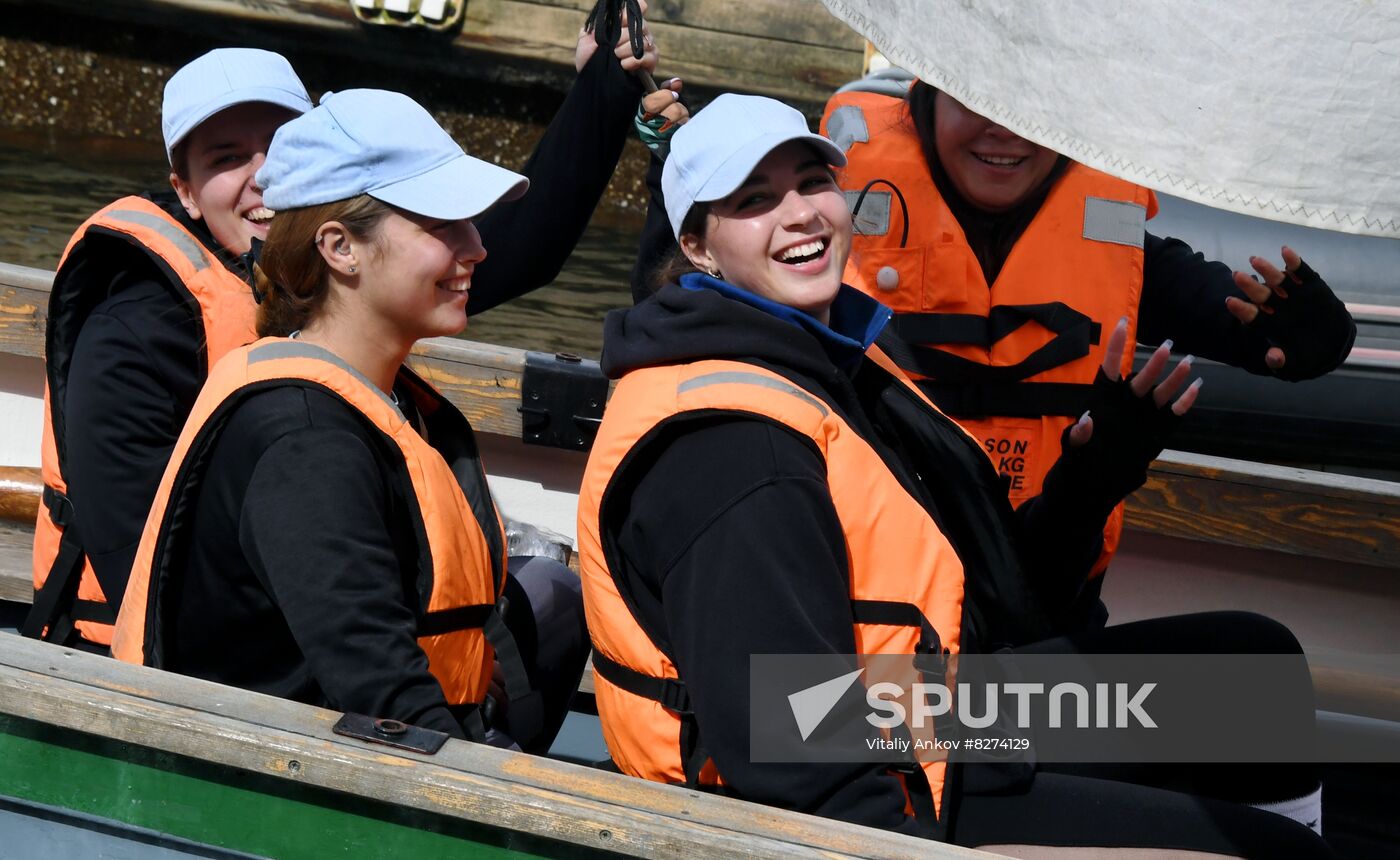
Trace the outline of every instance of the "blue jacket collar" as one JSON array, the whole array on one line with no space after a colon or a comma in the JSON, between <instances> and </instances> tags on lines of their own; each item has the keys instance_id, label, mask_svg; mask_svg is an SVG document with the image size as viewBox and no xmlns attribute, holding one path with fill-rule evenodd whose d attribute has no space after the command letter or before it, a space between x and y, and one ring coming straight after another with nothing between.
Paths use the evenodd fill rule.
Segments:
<instances>
[{"instance_id":1,"label":"blue jacket collar","mask_svg":"<svg viewBox=\"0 0 1400 860\"><path fill-rule=\"evenodd\" d=\"M678 281L683 288L694 290L708 289L763 311L770 315L804 329L817 339L834 363L847 368L858 361L878 336L892 317L891 309L848 285L842 284L831 306L829 325L804 312L768 299L703 273L696 272L683 275Z\"/></svg>"}]
</instances>

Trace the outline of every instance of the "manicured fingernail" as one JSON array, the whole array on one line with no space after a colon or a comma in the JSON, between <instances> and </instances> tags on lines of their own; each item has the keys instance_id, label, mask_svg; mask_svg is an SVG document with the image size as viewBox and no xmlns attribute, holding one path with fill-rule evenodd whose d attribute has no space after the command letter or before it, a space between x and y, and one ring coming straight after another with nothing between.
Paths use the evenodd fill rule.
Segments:
<instances>
[{"instance_id":1,"label":"manicured fingernail","mask_svg":"<svg viewBox=\"0 0 1400 860\"><path fill-rule=\"evenodd\" d=\"M1193 363L1194 359L1194 355L1187 355L1180 363L1181 366L1189 366Z\"/></svg>"},{"instance_id":2,"label":"manicured fingernail","mask_svg":"<svg viewBox=\"0 0 1400 860\"><path fill-rule=\"evenodd\" d=\"M1081 416L1076 424L1083 426L1089 418L1090 412L1089 410L1086 410Z\"/></svg>"},{"instance_id":3,"label":"manicured fingernail","mask_svg":"<svg viewBox=\"0 0 1400 860\"><path fill-rule=\"evenodd\" d=\"M1169 352L1174 346L1174 341L1171 339L1166 339L1161 343L1161 347L1166 348Z\"/></svg>"},{"instance_id":4,"label":"manicured fingernail","mask_svg":"<svg viewBox=\"0 0 1400 860\"><path fill-rule=\"evenodd\" d=\"M1198 390L1202 387L1204 382L1203 378L1196 378L1191 384L1190 389Z\"/></svg>"}]
</instances>

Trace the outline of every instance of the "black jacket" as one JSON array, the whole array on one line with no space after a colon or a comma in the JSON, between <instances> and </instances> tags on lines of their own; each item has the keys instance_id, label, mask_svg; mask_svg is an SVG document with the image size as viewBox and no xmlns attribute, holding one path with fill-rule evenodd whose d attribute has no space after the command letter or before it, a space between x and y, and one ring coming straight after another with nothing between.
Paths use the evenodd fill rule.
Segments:
<instances>
[{"instance_id":1,"label":"black jacket","mask_svg":"<svg viewBox=\"0 0 1400 860\"><path fill-rule=\"evenodd\" d=\"M805 436L762 420L732 414L673 420L643 444L604 501L599 523L621 556L614 572L636 600L637 618L675 662L692 697L702 744L735 794L749 799L855 822L913 833L913 823L903 815L904 797L896 779L876 765L769 765L750 762L747 665L754 653L855 653L844 539L826 483L826 464ZM976 650L1024 642L1050 635L1049 613L1031 581L1082 582L1096 555L1103 520L1032 526L1041 507L1035 500L1013 514L998 476L983 452L947 419L937 419L890 376L864 357L844 369L810 331L716 292L671 285L634 309L610 313L605 326L603 369L614 378L632 369L718 357L751 363L778 373L825 402L871 444L904 487L931 513L957 550L968 574L965 649Z\"/></svg>"},{"instance_id":2,"label":"black jacket","mask_svg":"<svg viewBox=\"0 0 1400 860\"><path fill-rule=\"evenodd\" d=\"M177 298L176 292L144 254L118 240L109 240L85 249L90 262L74 268L70 276L89 280L83 288L104 296L84 325L74 350L64 407L67 417L65 474L81 529L82 541L110 603L119 605L149 508L170 453L207 373L202 356L202 324ZM476 221L489 256L475 270L467 312L476 314L552 281L567 260L608 183L630 132L641 90L634 77L624 72L611 51L599 51L582 71L522 172L532 180L532 190L519 200L497 205ZM171 194L157 199L236 274L245 274L241 262L224 253L201 222L191 221Z\"/></svg>"}]
</instances>

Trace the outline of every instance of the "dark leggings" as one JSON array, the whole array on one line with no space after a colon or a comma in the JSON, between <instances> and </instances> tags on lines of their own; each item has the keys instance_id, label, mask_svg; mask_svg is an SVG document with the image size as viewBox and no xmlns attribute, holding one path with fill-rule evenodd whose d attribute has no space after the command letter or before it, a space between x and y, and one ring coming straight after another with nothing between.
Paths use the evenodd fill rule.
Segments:
<instances>
[{"instance_id":1,"label":"dark leggings","mask_svg":"<svg viewBox=\"0 0 1400 860\"><path fill-rule=\"evenodd\" d=\"M962 779L965 788L955 800L950 838L959 845L1023 845L1167 848L1249 857L1331 857L1326 844L1306 827L1285 817L1242 805L1292 799L1313 792L1319 783L1316 765L1258 764L1123 764L1043 764L1022 784L982 790L995 781L980 778L975 765L964 765ZM1263 616L1237 612L1217 612L1150 620L1090 631L1017 648L1017 653L1186 654L1299 654L1302 649L1287 628ZM1296 695L1299 688L1311 691L1311 681L1304 671L1291 695L1280 696L1278 719L1293 722L1309 741L1316 733L1312 697Z\"/></svg>"},{"instance_id":2,"label":"dark leggings","mask_svg":"<svg viewBox=\"0 0 1400 860\"><path fill-rule=\"evenodd\" d=\"M542 557L513 556L509 559L505 595L509 603L504 619L520 650L532 690L542 695L543 720L539 731L526 738L512 732L509 705L493 726L526 752L542 754L548 751L566 716L582 675L590 646L584 614L580 579L572 570L556 561Z\"/></svg>"}]
</instances>

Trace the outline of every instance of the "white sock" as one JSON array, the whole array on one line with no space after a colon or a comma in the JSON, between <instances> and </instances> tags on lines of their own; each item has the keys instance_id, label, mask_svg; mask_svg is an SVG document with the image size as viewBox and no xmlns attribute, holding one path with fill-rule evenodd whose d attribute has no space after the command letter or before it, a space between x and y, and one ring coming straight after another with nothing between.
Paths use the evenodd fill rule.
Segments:
<instances>
[{"instance_id":1,"label":"white sock","mask_svg":"<svg viewBox=\"0 0 1400 860\"><path fill-rule=\"evenodd\" d=\"M1308 827L1321 836L1322 832L1321 811L1322 788L1320 784L1318 788L1306 795L1294 799L1267 803L1253 803L1248 805L1258 809L1279 814L1292 819Z\"/></svg>"}]
</instances>

